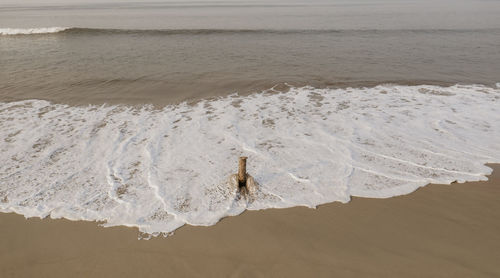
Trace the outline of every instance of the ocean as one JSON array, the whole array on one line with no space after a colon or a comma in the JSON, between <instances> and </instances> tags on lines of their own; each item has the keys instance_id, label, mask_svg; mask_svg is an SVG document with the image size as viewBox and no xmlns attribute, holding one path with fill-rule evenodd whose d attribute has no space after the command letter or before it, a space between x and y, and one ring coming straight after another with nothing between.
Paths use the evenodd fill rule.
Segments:
<instances>
[{"instance_id":1,"label":"ocean","mask_svg":"<svg viewBox=\"0 0 500 278\"><path fill-rule=\"evenodd\" d=\"M252 210L301 206L315 207L330 202L348 202L352 196L385 198L409 193L427 184L484 180L491 171L484 163L500 163L500 1L311 1L153 1L145 3L130 1L97 1L47 2L32 0L19 4L8 0L0 2L0 158L0 211L20 213L28 217L49 217L103 222L105 226L135 226L146 235L167 235L183 225L213 225L224 217ZM240 196L231 185L230 176L237 171L238 156L248 156L248 172L258 184L258 190L250 196Z\"/></svg>"}]
</instances>

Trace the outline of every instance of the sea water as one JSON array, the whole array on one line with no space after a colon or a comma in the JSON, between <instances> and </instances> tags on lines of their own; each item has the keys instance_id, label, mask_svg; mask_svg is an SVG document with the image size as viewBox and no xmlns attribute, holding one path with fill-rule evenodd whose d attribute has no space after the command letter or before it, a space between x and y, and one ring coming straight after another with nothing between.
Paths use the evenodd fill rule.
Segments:
<instances>
[{"instance_id":1,"label":"sea water","mask_svg":"<svg viewBox=\"0 0 500 278\"><path fill-rule=\"evenodd\" d=\"M223 217L238 214L246 210L300 206L314 207L331 202L348 202L352 196L382 198L407 194L426 184L484 180L491 171L484 163L500 163L500 115L499 111L500 51L500 4L495 1L390 1L233 1L78 1L4 0L0 6L0 196L0 211L17 213L30 217L47 217L99 221L108 226L135 226L148 235L168 234L184 224L213 225ZM239 196L229 178L236 172L238 156L249 156L247 170L255 179L259 189L247 196Z\"/></svg>"}]
</instances>

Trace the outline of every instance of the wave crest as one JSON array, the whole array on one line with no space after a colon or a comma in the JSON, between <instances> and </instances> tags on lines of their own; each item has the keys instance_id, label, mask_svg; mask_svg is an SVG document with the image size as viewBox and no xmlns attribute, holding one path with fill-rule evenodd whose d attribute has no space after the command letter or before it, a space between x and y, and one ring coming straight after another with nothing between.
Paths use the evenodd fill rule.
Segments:
<instances>
[{"instance_id":1,"label":"wave crest","mask_svg":"<svg viewBox=\"0 0 500 278\"><path fill-rule=\"evenodd\" d=\"M42 34L60 33L79 34L102 34L106 35L117 34L126 34L165 35L197 35L240 34L267 34L278 35L301 34L368 34L391 33L464 33L472 32L477 33L481 32L496 33L500 32L500 29L389 29L385 30L369 29L208 29L131 29L109 28L92 28L70 27L44 27L40 28L0 28L0 35L19 35Z\"/></svg>"},{"instance_id":2,"label":"wave crest","mask_svg":"<svg viewBox=\"0 0 500 278\"><path fill-rule=\"evenodd\" d=\"M0 28L0 35L24 35L37 34L41 34L56 33L64 31L71 28L65 27L45 27L41 28Z\"/></svg>"}]
</instances>

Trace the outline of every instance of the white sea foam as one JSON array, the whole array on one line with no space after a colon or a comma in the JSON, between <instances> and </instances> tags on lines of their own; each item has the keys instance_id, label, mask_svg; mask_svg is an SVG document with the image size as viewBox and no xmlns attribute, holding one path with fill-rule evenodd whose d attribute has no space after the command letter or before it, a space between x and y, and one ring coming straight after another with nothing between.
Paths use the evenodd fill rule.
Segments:
<instances>
[{"instance_id":1,"label":"white sea foam","mask_svg":"<svg viewBox=\"0 0 500 278\"><path fill-rule=\"evenodd\" d=\"M0 28L0 35L22 35L37 34L56 33L64 31L68 29L70 29L66 27L45 27L41 28L23 28L25 29L19 28Z\"/></svg>"},{"instance_id":2,"label":"white sea foam","mask_svg":"<svg viewBox=\"0 0 500 278\"><path fill-rule=\"evenodd\" d=\"M500 163L500 89L476 85L458 85L450 87L385 85L372 88L350 89L335 89L293 88L287 93L264 92L244 97L235 95L212 100L205 100L193 105L183 104L168 106L158 111L151 107L103 106L74 107L37 100L0 103L0 210L31 216L105 221L107 226L119 225L136 226L143 232L153 235L170 232L186 223L194 225L212 225L225 216L238 214L247 209L283 208L301 205L311 207L334 201L348 202L351 196L384 198L409 193L429 183L444 183L484 180L491 171L484 163ZM260 190L247 198L238 198L235 190L228 185L228 177L237 169L237 158L241 155L249 156L248 171L259 184Z\"/></svg>"}]
</instances>

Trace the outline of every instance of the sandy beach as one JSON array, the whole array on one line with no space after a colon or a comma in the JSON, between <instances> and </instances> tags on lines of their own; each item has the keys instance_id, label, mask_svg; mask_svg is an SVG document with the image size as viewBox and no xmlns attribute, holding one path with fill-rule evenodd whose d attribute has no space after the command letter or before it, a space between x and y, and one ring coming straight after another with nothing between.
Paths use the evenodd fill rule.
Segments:
<instances>
[{"instance_id":1,"label":"sandy beach","mask_svg":"<svg viewBox=\"0 0 500 278\"><path fill-rule=\"evenodd\" d=\"M0 0L0 278L23 277L288 277L500 277L500 13L500 1L447 0L417 1L272 0L268 1L214 0ZM234 173L251 175L257 186L239 187ZM248 166L237 162L247 156Z\"/></svg>"},{"instance_id":2,"label":"sandy beach","mask_svg":"<svg viewBox=\"0 0 500 278\"><path fill-rule=\"evenodd\" d=\"M102 228L95 223L33 218L27 220L19 214L0 214L0 277L253 277L486 277L499 277L500 271L498 260L500 254L500 165L491 165L494 171L489 181L447 185L429 185L411 194L387 199L373 199L355 198L348 204L333 203L314 209L300 208L248 211L239 216L226 218L216 225L209 227L183 226L172 237L137 241L137 229L124 227Z\"/></svg>"}]
</instances>

